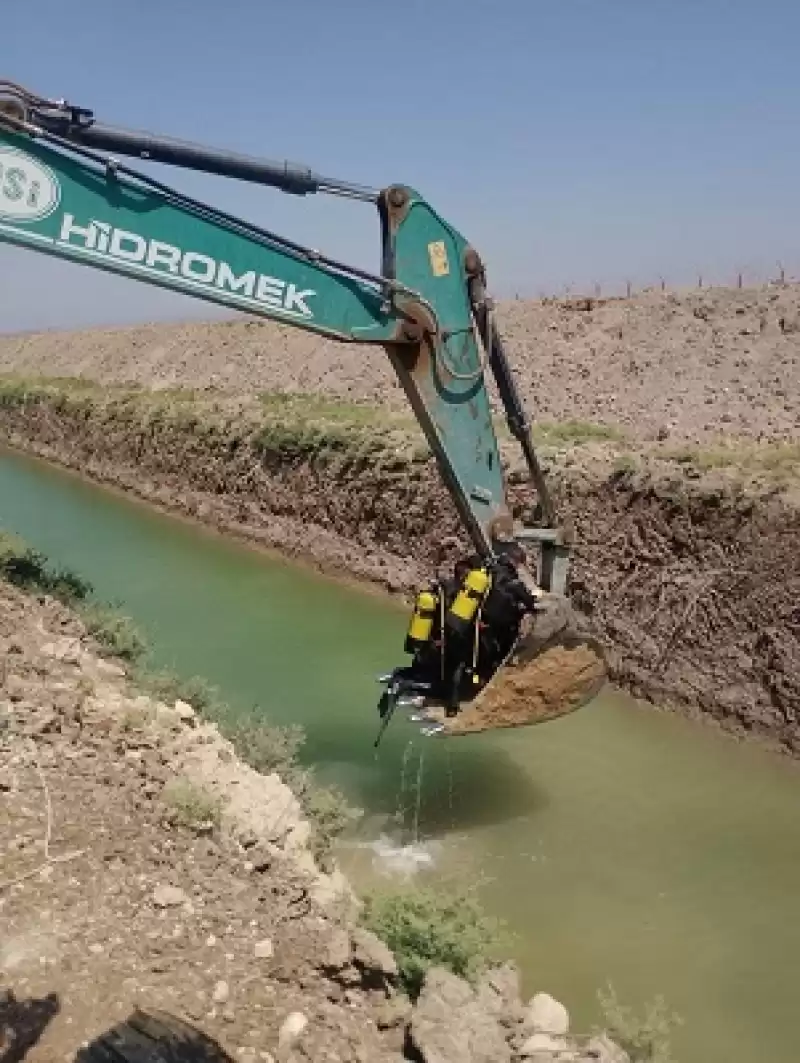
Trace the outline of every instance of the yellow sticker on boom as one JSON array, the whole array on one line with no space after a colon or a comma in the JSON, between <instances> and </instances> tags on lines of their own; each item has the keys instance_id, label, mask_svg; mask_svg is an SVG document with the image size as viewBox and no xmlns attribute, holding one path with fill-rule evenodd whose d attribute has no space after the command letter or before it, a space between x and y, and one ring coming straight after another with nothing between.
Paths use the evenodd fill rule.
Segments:
<instances>
[{"instance_id":1,"label":"yellow sticker on boom","mask_svg":"<svg viewBox=\"0 0 800 1063\"><path fill-rule=\"evenodd\" d=\"M434 276L439 277L449 275L449 264L446 247L444 241L436 241L428 244L428 249L432 272Z\"/></svg>"}]
</instances>

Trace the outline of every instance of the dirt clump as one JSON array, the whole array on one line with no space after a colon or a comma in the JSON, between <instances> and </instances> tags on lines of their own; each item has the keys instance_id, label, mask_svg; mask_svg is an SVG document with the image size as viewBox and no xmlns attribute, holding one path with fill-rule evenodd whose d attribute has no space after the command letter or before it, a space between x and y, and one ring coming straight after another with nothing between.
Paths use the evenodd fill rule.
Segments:
<instances>
[{"instance_id":1,"label":"dirt clump","mask_svg":"<svg viewBox=\"0 0 800 1063\"><path fill-rule=\"evenodd\" d=\"M445 732L451 735L476 733L484 730L534 725L547 722L578 710L592 700L602 688L605 680L605 670L596 653L586 644L571 646L550 647L538 660L508 664L475 701L464 705L456 717L449 719L441 717Z\"/></svg>"}]
</instances>

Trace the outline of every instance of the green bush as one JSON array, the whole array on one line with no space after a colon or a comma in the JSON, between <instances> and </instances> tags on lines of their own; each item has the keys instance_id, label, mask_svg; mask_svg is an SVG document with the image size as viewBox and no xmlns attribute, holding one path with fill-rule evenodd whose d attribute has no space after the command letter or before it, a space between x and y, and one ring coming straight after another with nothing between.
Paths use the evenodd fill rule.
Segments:
<instances>
[{"instance_id":1,"label":"green bush","mask_svg":"<svg viewBox=\"0 0 800 1063\"><path fill-rule=\"evenodd\" d=\"M312 778L308 780L305 790L299 795L304 811L312 827L311 850L321 867L330 869L333 847L336 841L359 816L359 812L351 806L343 793L334 787L318 785Z\"/></svg>"},{"instance_id":2,"label":"green bush","mask_svg":"<svg viewBox=\"0 0 800 1063\"><path fill-rule=\"evenodd\" d=\"M474 895L459 889L405 888L391 891L377 891L366 894L362 923L387 944L396 956L403 987L412 999L418 997L427 969L439 965L472 982L508 945L502 924L486 915Z\"/></svg>"},{"instance_id":3,"label":"green bush","mask_svg":"<svg viewBox=\"0 0 800 1063\"><path fill-rule=\"evenodd\" d=\"M153 671L141 666L133 673L132 678L137 688L166 704L171 704L180 699L190 705L199 713L203 713L209 716L219 716L214 708L217 703L217 694L213 687L200 677L183 678L167 670Z\"/></svg>"},{"instance_id":4,"label":"green bush","mask_svg":"<svg viewBox=\"0 0 800 1063\"><path fill-rule=\"evenodd\" d=\"M87 630L106 654L130 661L138 660L146 651L146 642L129 617L114 608L96 603L82 605L78 610Z\"/></svg>"},{"instance_id":5,"label":"green bush","mask_svg":"<svg viewBox=\"0 0 800 1063\"><path fill-rule=\"evenodd\" d=\"M90 585L75 574L65 570L51 570L44 557L17 537L0 531L0 577L23 590L52 595L67 604L72 604L87 597L91 591Z\"/></svg>"},{"instance_id":6,"label":"green bush","mask_svg":"<svg viewBox=\"0 0 800 1063\"><path fill-rule=\"evenodd\" d=\"M667 1013L665 1000L660 996L645 1007L644 1014L640 1017L636 1015L631 1007L621 1004L613 988L610 984L607 991L599 990L598 999L604 1016L607 1032L617 1044L627 1052L632 1063L675 1063L670 1044L671 1031L674 1026L682 1024L682 1019L677 1015Z\"/></svg>"},{"instance_id":7,"label":"green bush","mask_svg":"<svg viewBox=\"0 0 800 1063\"><path fill-rule=\"evenodd\" d=\"M108 654L132 661L142 656L146 649L145 641L131 620L118 610L90 600L92 589L89 583L68 570L50 568L45 557L29 546L16 536L0 531L0 578L26 591L50 595L77 611L89 633Z\"/></svg>"},{"instance_id":8,"label":"green bush","mask_svg":"<svg viewBox=\"0 0 800 1063\"><path fill-rule=\"evenodd\" d=\"M169 818L172 823L198 832L210 828L217 828L220 824L222 812L222 801L186 779L175 779L167 783L161 796L169 811Z\"/></svg>"}]
</instances>

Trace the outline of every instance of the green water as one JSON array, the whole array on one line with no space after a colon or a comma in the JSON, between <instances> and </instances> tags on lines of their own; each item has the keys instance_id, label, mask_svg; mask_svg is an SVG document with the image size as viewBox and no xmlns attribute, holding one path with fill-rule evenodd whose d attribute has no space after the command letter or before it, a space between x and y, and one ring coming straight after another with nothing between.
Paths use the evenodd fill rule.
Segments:
<instances>
[{"instance_id":1,"label":"green water","mask_svg":"<svg viewBox=\"0 0 800 1063\"><path fill-rule=\"evenodd\" d=\"M686 1022L673 1038L679 1063L791 1063L798 1058L795 996L800 985L800 773L796 766L752 747L740 746L706 729L610 695L577 715L531 731L470 738L455 744L424 742L398 720L376 757L371 745L376 725L374 675L396 662L406 617L386 602L162 515L38 462L0 451L0 523L91 580L102 599L119 601L151 639L156 663L205 676L220 687L235 709L258 704L274 721L302 723L308 734L307 755L368 812L358 838L341 852L345 870L359 880L392 871L392 859L420 854L433 861L433 870L484 880L483 901L513 929L528 991L544 988L569 1004L577 1029L596 1022L595 990L612 981L621 998L638 1006L661 993ZM419 828L418 848L373 847L399 806L405 807L405 841Z\"/></svg>"}]
</instances>

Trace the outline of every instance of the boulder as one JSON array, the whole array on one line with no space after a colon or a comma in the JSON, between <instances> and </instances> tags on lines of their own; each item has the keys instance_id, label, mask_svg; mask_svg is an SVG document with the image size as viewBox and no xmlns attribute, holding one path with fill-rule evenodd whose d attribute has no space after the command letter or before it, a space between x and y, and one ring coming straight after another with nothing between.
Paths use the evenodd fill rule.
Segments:
<instances>
[{"instance_id":1,"label":"boulder","mask_svg":"<svg viewBox=\"0 0 800 1063\"><path fill-rule=\"evenodd\" d=\"M528 1063L572 1063L577 1057L569 1051L569 1046L565 1037L552 1035L548 1033L539 1032L533 1034L525 1041L520 1050L520 1057Z\"/></svg>"},{"instance_id":2,"label":"boulder","mask_svg":"<svg viewBox=\"0 0 800 1063\"><path fill-rule=\"evenodd\" d=\"M351 958L351 941L349 932L340 926L332 930L324 951L322 965L326 968L333 970L341 970L349 965Z\"/></svg>"},{"instance_id":3,"label":"boulder","mask_svg":"<svg viewBox=\"0 0 800 1063\"><path fill-rule=\"evenodd\" d=\"M579 1057L579 1063L630 1063L630 1056L605 1034L600 1034L591 1039Z\"/></svg>"},{"instance_id":4,"label":"boulder","mask_svg":"<svg viewBox=\"0 0 800 1063\"><path fill-rule=\"evenodd\" d=\"M566 1007L547 993L538 993L530 1001L526 1010L525 1023L534 1033L543 1033L558 1036L565 1036L569 1029L569 1017Z\"/></svg>"},{"instance_id":5,"label":"boulder","mask_svg":"<svg viewBox=\"0 0 800 1063\"><path fill-rule=\"evenodd\" d=\"M272 958L274 951L273 943L270 938L266 938L254 944L254 957L257 959L267 959Z\"/></svg>"},{"instance_id":6,"label":"boulder","mask_svg":"<svg viewBox=\"0 0 800 1063\"><path fill-rule=\"evenodd\" d=\"M180 906L185 903L189 899L187 894L181 888L166 884L163 884L156 887L153 892L153 904L158 908L167 908Z\"/></svg>"},{"instance_id":7,"label":"boulder","mask_svg":"<svg viewBox=\"0 0 800 1063\"><path fill-rule=\"evenodd\" d=\"M511 1063L511 1051L497 1018L479 1005L477 994L468 983L442 968L431 968L427 973L421 993L411 1018L410 1031L411 1040L424 1063Z\"/></svg>"},{"instance_id":8,"label":"boulder","mask_svg":"<svg viewBox=\"0 0 800 1063\"><path fill-rule=\"evenodd\" d=\"M180 720L184 722L194 722L197 715L192 705L181 699L175 701L173 708L175 713Z\"/></svg>"},{"instance_id":9,"label":"boulder","mask_svg":"<svg viewBox=\"0 0 800 1063\"><path fill-rule=\"evenodd\" d=\"M305 1030L308 1024L308 1019L303 1013L295 1011L289 1014L280 1027L278 1041L279 1049L286 1050L298 1040Z\"/></svg>"},{"instance_id":10,"label":"boulder","mask_svg":"<svg viewBox=\"0 0 800 1063\"><path fill-rule=\"evenodd\" d=\"M483 975L477 987L477 996L478 1006L502 1022L519 1021L521 1008L519 974L513 964L506 964L492 969Z\"/></svg>"},{"instance_id":11,"label":"boulder","mask_svg":"<svg viewBox=\"0 0 800 1063\"><path fill-rule=\"evenodd\" d=\"M393 954L386 944L370 931L362 927L354 928L351 935L354 962L362 968L390 977L396 977L398 973L397 963Z\"/></svg>"}]
</instances>

